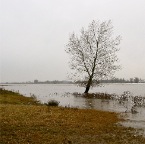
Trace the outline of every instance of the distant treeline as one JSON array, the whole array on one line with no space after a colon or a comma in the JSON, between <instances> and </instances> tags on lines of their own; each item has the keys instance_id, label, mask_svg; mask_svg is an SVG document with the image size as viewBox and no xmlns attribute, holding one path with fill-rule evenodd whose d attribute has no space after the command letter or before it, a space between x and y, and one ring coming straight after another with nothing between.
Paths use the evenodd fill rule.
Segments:
<instances>
[{"instance_id":1,"label":"distant treeline","mask_svg":"<svg viewBox=\"0 0 145 144\"><path fill-rule=\"evenodd\" d=\"M52 81L46 81L42 82L37 80L34 80L34 84L73 84L73 82L71 81L60 81L56 80Z\"/></svg>"},{"instance_id":2,"label":"distant treeline","mask_svg":"<svg viewBox=\"0 0 145 144\"><path fill-rule=\"evenodd\" d=\"M32 82L33 81L23 82L10 82L0 83L1 85L8 84L74 84L74 82L70 81L61 81L57 80L51 81L41 81L35 80Z\"/></svg>"},{"instance_id":3,"label":"distant treeline","mask_svg":"<svg viewBox=\"0 0 145 144\"><path fill-rule=\"evenodd\" d=\"M63 81L56 80L52 81L46 80L48 81L41 81L35 80L32 82L28 81L30 82L15 82L7 83L9 82L4 83L0 83L1 84L72 84L79 83L83 83L85 82L76 81L78 82L66 81L61 80ZM134 77L136 78L131 78L128 80L127 80L123 78L115 78L106 80L96 81L96 83L145 83L145 80L141 79L142 78Z\"/></svg>"},{"instance_id":4,"label":"distant treeline","mask_svg":"<svg viewBox=\"0 0 145 144\"><path fill-rule=\"evenodd\" d=\"M123 78L115 78L107 80L102 80L99 82L104 83L145 83L145 80L143 80L137 77L133 78L129 78L131 79L127 80Z\"/></svg>"},{"instance_id":5,"label":"distant treeline","mask_svg":"<svg viewBox=\"0 0 145 144\"><path fill-rule=\"evenodd\" d=\"M127 80L123 78L115 78L106 80L102 80L98 82L101 83L145 83L145 80L143 80L137 77L133 78L129 78L131 79ZM37 80L34 80L34 84L73 84L78 82L66 81L60 81L56 80L52 81L47 81L41 82Z\"/></svg>"}]
</instances>

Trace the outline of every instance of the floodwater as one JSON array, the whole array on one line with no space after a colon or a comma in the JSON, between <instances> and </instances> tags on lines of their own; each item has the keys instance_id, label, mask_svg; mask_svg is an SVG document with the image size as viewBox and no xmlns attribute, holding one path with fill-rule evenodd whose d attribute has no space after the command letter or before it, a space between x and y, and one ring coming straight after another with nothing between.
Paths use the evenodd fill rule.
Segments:
<instances>
[{"instance_id":1,"label":"floodwater","mask_svg":"<svg viewBox=\"0 0 145 144\"><path fill-rule=\"evenodd\" d=\"M0 86L8 90L10 90L18 92L26 96L30 96L35 95L37 99L41 101L43 103L45 103L50 100L56 100L60 102L59 105L61 106L74 107L92 109L102 110L107 111L118 112L125 117L126 121L122 123L123 125L138 128L143 130L143 134L145 135L145 83L143 84L105 84L100 87L96 87L90 90L90 93L102 92L104 93L115 94L117 98L116 98L112 100L105 100L93 98L86 98L79 96L79 97L72 94L75 93L82 93L84 92L84 88L71 84L66 85L64 84L14 84L6 86ZM143 97L143 98L140 105L134 106L135 104L132 98L136 96ZM129 90L129 97L127 101L120 101L120 96L126 92L128 93ZM134 111L132 111L132 108L134 108Z\"/></svg>"}]
</instances>

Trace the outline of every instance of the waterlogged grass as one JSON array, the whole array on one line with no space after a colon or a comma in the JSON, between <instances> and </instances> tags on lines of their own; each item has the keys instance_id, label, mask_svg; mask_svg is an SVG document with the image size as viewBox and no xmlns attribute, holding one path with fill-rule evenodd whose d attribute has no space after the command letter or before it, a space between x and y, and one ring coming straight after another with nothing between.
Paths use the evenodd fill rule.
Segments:
<instances>
[{"instance_id":1,"label":"waterlogged grass","mask_svg":"<svg viewBox=\"0 0 145 144\"><path fill-rule=\"evenodd\" d=\"M0 137L0 143L5 144L9 143L10 144L52 144L123 144L121 143L128 144L145 144L145 138L136 134L134 129L129 128L125 128L116 124L119 120L116 113L106 112L94 110L90 110L73 108L51 107L34 103L29 104L29 98L28 101L28 105L25 100L25 104L19 104L19 101L16 105L16 100L13 100L9 92L5 96L11 97L11 99L14 103L10 102L6 102L1 101L0 108L0 126L1 130ZM13 93L14 99L18 96L17 94ZM4 97L3 93L0 96Z\"/></svg>"},{"instance_id":2,"label":"waterlogged grass","mask_svg":"<svg viewBox=\"0 0 145 144\"><path fill-rule=\"evenodd\" d=\"M79 97L79 96L87 98L91 98L104 99L113 99L114 95L109 94L105 93L86 93L88 94L82 93L84 94L80 93L73 93L74 96Z\"/></svg>"}]
</instances>

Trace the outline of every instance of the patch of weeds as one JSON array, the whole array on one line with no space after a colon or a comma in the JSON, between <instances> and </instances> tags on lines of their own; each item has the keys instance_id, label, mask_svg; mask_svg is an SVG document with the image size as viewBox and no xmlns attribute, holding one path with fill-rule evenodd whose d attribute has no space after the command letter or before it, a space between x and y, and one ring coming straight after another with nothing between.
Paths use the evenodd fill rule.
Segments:
<instances>
[{"instance_id":1,"label":"patch of weeds","mask_svg":"<svg viewBox=\"0 0 145 144\"><path fill-rule=\"evenodd\" d=\"M73 93L74 96L78 97L91 98L104 99L112 99L112 95L111 94L103 93L86 93L88 94L82 93L83 94L79 93Z\"/></svg>"},{"instance_id":2,"label":"patch of weeds","mask_svg":"<svg viewBox=\"0 0 145 144\"><path fill-rule=\"evenodd\" d=\"M59 102L55 100L51 100L46 103L44 103L45 105L50 106L58 106L60 102Z\"/></svg>"}]
</instances>

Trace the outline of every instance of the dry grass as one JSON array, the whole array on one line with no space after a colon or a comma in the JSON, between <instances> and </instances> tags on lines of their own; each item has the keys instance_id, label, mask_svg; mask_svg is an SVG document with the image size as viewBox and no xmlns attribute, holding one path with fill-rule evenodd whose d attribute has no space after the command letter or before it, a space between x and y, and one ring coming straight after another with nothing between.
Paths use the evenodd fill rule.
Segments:
<instances>
[{"instance_id":1,"label":"dry grass","mask_svg":"<svg viewBox=\"0 0 145 144\"><path fill-rule=\"evenodd\" d=\"M5 90L0 88L0 104L14 104L29 105L40 105L39 101L37 101L35 97L26 97L18 93L10 91Z\"/></svg>"},{"instance_id":2,"label":"dry grass","mask_svg":"<svg viewBox=\"0 0 145 144\"><path fill-rule=\"evenodd\" d=\"M84 110L73 108L51 107L46 106L42 105L28 104L30 105L22 104L14 104L10 103L10 104L1 103L0 108L0 122L1 132L0 143L3 144L29 144L27 143L34 144L123 144L121 143L128 144L141 144L145 143L145 138L138 136L134 136L134 130L130 128L125 128L116 124L119 120L116 113L105 112L94 110Z\"/></svg>"}]
</instances>

